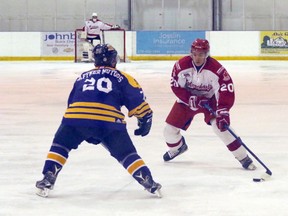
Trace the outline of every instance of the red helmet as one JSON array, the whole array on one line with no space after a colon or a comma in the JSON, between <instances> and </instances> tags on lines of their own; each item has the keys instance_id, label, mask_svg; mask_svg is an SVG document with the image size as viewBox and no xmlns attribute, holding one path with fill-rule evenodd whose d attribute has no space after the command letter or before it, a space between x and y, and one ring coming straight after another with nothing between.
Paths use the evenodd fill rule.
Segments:
<instances>
[{"instance_id":1,"label":"red helmet","mask_svg":"<svg viewBox=\"0 0 288 216\"><path fill-rule=\"evenodd\" d=\"M197 38L192 44L191 47L191 52L194 51L198 51L208 53L210 50L210 48L208 40L204 39Z\"/></svg>"}]
</instances>

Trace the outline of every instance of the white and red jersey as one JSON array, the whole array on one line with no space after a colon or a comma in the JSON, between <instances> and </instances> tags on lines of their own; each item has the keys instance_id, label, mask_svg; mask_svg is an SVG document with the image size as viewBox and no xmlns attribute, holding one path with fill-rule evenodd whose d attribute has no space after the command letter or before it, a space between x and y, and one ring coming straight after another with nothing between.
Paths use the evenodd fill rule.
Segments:
<instances>
[{"instance_id":1,"label":"white and red jersey","mask_svg":"<svg viewBox=\"0 0 288 216\"><path fill-rule=\"evenodd\" d=\"M95 38L100 35L101 30L108 30L112 28L112 25L105 23L100 20L97 19L96 21L90 20L86 21L85 23L84 30L85 30L87 34L87 38Z\"/></svg>"},{"instance_id":2,"label":"white and red jersey","mask_svg":"<svg viewBox=\"0 0 288 216\"><path fill-rule=\"evenodd\" d=\"M234 87L233 82L230 76L226 70L218 61L213 58L209 56L201 67L197 69L192 60L192 56L185 56L175 63L172 73L171 78L171 86L172 90L177 97L179 102L189 105L189 98L192 96L202 97L210 99L215 97L216 101L217 108L227 108L228 110L233 106L235 98Z\"/></svg>"}]
</instances>

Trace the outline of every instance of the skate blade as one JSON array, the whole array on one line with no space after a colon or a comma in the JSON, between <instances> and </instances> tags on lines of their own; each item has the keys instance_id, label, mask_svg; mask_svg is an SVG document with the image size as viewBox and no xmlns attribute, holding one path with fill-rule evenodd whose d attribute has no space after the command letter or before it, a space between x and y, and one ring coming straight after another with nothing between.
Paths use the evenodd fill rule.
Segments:
<instances>
[{"instance_id":1,"label":"skate blade","mask_svg":"<svg viewBox=\"0 0 288 216\"><path fill-rule=\"evenodd\" d=\"M257 167L252 163L248 166L247 170L253 171L257 169Z\"/></svg>"},{"instance_id":2,"label":"skate blade","mask_svg":"<svg viewBox=\"0 0 288 216\"><path fill-rule=\"evenodd\" d=\"M38 188L37 189L36 193L39 197L40 196L45 198L48 197L49 193L50 190L47 188L42 189Z\"/></svg>"},{"instance_id":3,"label":"skate blade","mask_svg":"<svg viewBox=\"0 0 288 216\"><path fill-rule=\"evenodd\" d=\"M163 197L162 194L161 190L159 189L154 192L158 198L162 198Z\"/></svg>"}]
</instances>

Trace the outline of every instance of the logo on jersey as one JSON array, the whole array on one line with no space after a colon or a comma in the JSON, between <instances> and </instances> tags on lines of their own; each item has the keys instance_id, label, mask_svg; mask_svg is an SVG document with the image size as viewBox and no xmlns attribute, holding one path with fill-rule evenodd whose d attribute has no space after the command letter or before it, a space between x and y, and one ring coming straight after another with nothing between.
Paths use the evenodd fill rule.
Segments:
<instances>
[{"instance_id":1,"label":"logo on jersey","mask_svg":"<svg viewBox=\"0 0 288 216\"><path fill-rule=\"evenodd\" d=\"M231 79L228 73L224 67L221 67L217 72L217 74L221 75L221 73L223 77L223 81L229 81Z\"/></svg>"},{"instance_id":2,"label":"logo on jersey","mask_svg":"<svg viewBox=\"0 0 288 216\"><path fill-rule=\"evenodd\" d=\"M205 84L196 85L190 82L187 82L186 85L186 87L194 90L201 91L205 91L209 92L212 88L212 86L210 85L203 85Z\"/></svg>"},{"instance_id":3,"label":"logo on jersey","mask_svg":"<svg viewBox=\"0 0 288 216\"><path fill-rule=\"evenodd\" d=\"M223 81L229 81L231 79L229 75L226 70L224 70L223 75Z\"/></svg>"}]
</instances>

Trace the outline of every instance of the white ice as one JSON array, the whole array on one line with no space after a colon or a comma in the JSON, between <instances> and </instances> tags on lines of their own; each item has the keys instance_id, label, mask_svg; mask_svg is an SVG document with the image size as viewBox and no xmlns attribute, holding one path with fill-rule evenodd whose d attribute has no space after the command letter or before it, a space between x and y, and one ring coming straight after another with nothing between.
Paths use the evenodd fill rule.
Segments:
<instances>
[{"instance_id":1,"label":"white ice","mask_svg":"<svg viewBox=\"0 0 288 216\"><path fill-rule=\"evenodd\" d=\"M221 61L235 81L236 101L231 113L232 127L245 143L273 172L271 180L255 184L252 179L261 176L266 170L256 161L257 171L245 171L207 125L203 121L202 116L197 116L188 130L183 132L190 150L169 163L164 163L162 156L167 150L162 133L165 123L165 119L176 98L170 90L170 74L174 61L142 61L118 64L118 68L134 76L142 86L154 112L153 126L150 134L143 138L134 136L133 131L136 127L136 118L127 118L129 131L139 153L151 170L155 180L162 184L163 199L159 199L145 191L108 153L101 145L96 146L84 143L71 153L69 159L59 176L54 189L46 199L35 195L35 182L42 178L41 171L54 134L58 127L66 107L67 98L74 81L80 73L94 66L90 64L77 64L70 62L0 62L0 167L1 171L0 182L0 216L64 216L97 216L133 216L137 215L168 216L173 215L188 216L284 216L288 215L288 146L287 137L288 103L288 64L284 61Z\"/></svg>"}]
</instances>

